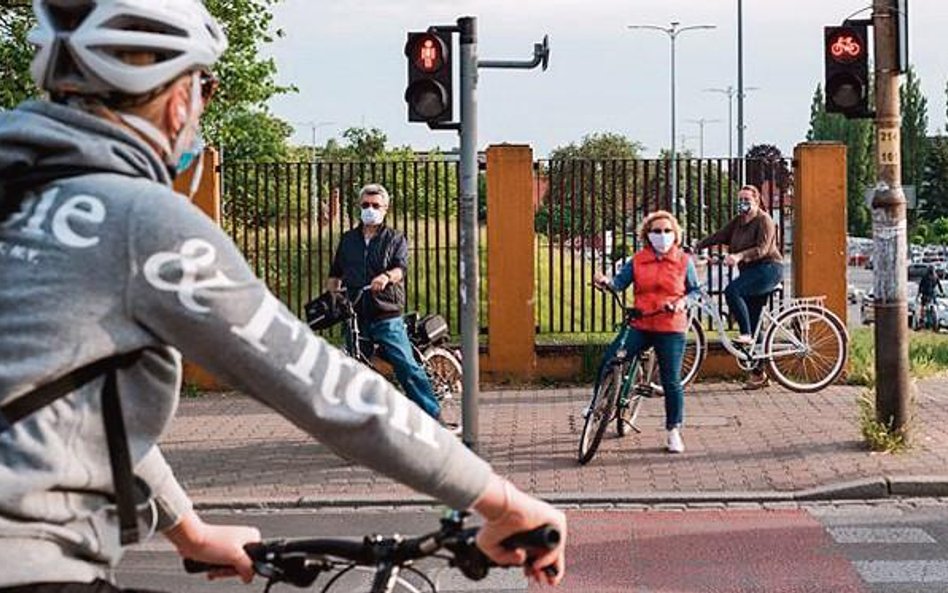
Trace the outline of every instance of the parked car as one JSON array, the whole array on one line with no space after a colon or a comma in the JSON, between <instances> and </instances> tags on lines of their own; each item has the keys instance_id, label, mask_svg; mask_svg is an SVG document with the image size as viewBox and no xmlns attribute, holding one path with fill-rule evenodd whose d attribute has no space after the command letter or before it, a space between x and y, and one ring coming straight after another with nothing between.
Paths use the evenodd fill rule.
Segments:
<instances>
[{"instance_id":1,"label":"parked car","mask_svg":"<svg viewBox=\"0 0 948 593\"><path fill-rule=\"evenodd\" d=\"M850 283L847 286L847 298L848 302L852 304L856 304L861 303L865 295L865 291L857 287Z\"/></svg>"},{"instance_id":2,"label":"parked car","mask_svg":"<svg viewBox=\"0 0 948 593\"><path fill-rule=\"evenodd\" d=\"M918 286L915 282L910 282L906 285L907 293L907 322L910 328L917 328L918 310ZM864 294L860 304L860 317L863 325L868 325L874 322L874 291L871 289ZM945 310L945 327L948 327L948 309ZM948 307L948 298L945 304ZM941 318L941 312L938 317Z\"/></svg>"}]
</instances>

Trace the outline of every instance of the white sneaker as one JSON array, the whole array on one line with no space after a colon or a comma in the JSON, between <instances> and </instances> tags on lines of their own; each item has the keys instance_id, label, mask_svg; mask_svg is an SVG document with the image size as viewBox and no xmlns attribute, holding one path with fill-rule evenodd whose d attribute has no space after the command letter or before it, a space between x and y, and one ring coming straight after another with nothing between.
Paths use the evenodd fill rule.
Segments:
<instances>
[{"instance_id":1,"label":"white sneaker","mask_svg":"<svg viewBox=\"0 0 948 593\"><path fill-rule=\"evenodd\" d=\"M674 428L668 431L667 446L668 451L672 453L683 453L685 449L682 437L681 436L680 429Z\"/></svg>"},{"instance_id":2,"label":"white sneaker","mask_svg":"<svg viewBox=\"0 0 948 593\"><path fill-rule=\"evenodd\" d=\"M746 334L742 334L737 337L734 340L735 343L746 346L751 345L754 343L753 337Z\"/></svg>"}]
</instances>

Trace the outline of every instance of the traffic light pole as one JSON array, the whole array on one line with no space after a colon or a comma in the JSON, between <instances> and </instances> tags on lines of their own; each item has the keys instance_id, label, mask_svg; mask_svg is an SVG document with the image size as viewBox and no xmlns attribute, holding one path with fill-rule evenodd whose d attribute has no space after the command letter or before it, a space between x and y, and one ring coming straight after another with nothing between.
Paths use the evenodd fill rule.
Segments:
<instances>
[{"instance_id":1,"label":"traffic light pole","mask_svg":"<svg viewBox=\"0 0 948 593\"><path fill-rule=\"evenodd\" d=\"M477 201L479 168L477 158L477 132L478 128L476 91L478 78L477 35L477 17L463 17L457 20L460 37L460 173L460 230L461 264L460 282L461 312L461 340L463 365L462 420L462 439L467 446L476 451L479 428L479 323L478 317L479 275Z\"/></svg>"},{"instance_id":2,"label":"traffic light pole","mask_svg":"<svg viewBox=\"0 0 948 593\"><path fill-rule=\"evenodd\" d=\"M876 148L878 179L872 203L873 215L874 261L876 404L877 419L894 430L906 431L910 413L910 393L907 324L907 242L906 201L901 185L899 66L897 47L898 21L894 2L890 0L873 0L873 22L875 57Z\"/></svg>"}]
</instances>

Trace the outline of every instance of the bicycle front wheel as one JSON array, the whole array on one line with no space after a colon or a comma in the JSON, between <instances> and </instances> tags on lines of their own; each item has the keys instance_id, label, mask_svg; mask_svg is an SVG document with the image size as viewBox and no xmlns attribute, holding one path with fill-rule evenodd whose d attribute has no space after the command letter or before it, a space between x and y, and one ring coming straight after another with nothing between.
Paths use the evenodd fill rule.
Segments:
<instances>
[{"instance_id":1,"label":"bicycle front wheel","mask_svg":"<svg viewBox=\"0 0 948 593\"><path fill-rule=\"evenodd\" d=\"M848 335L838 318L821 309L809 307L793 307L779 314L765 336L764 346L768 359L768 371L775 380L788 389L798 392L815 392L827 387L838 378L844 367L847 353Z\"/></svg>"},{"instance_id":2,"label":"bicycle front wheel","mask_svg":"<svg viewBox=\"0 0 948 593\"><path fill-rule=\"evenodd\" d=\"M619 437L624 437L630 427L636 430L635 423L642 403L643 397L635 388L639 380L642 370L641 357L631 363L627 362L619 367L620 384L619 389L628 389L627 393L623 394L620 392L617 404L616 421L616 430ZM631 377L627 377L627 373L631 373Z\"/></svg>"},{"instance_id":3,"label":"bicycle front wheel","mask_svg":"<svg viewBox=\"0 0 948 593\"><path fill-rule=\"evenodd\" d=\"M580 439L578 457L580 464L586 464L592 459L596 452L602 439L606 426L613 417L616 398L622 379L621 366L613 365L608 371L593 396L588 407L585 411L585 419Z\"/></svg>"}]
</instances>

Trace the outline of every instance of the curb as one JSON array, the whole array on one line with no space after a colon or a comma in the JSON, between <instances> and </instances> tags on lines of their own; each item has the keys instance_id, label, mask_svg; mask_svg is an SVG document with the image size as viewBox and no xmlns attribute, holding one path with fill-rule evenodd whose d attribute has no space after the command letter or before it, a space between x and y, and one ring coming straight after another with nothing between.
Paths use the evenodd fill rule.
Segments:
<instances>
[{"instance_id":1,"label":"curb","mask_svg":"<svg viewBox=\"0 0 948 593\"><path fill-rule=\"evenodd\" d=\"M869 478L792 491L647 492L643 493L622 492L612 493L539 493L540 497L555 505L596 508L620 505L699 505L739 503L791 503L874 500L893 498L925 498L948 497L948 475L922 475ZM397 497L361 496L350 495L333 498L304 497L296 500L213 502L195 501L194 508L200 510L220 509L237 510L273 510L354 508L377 507L415 508L443 506L437 500L421 496Z\"/></svg>"}]
</instances>

